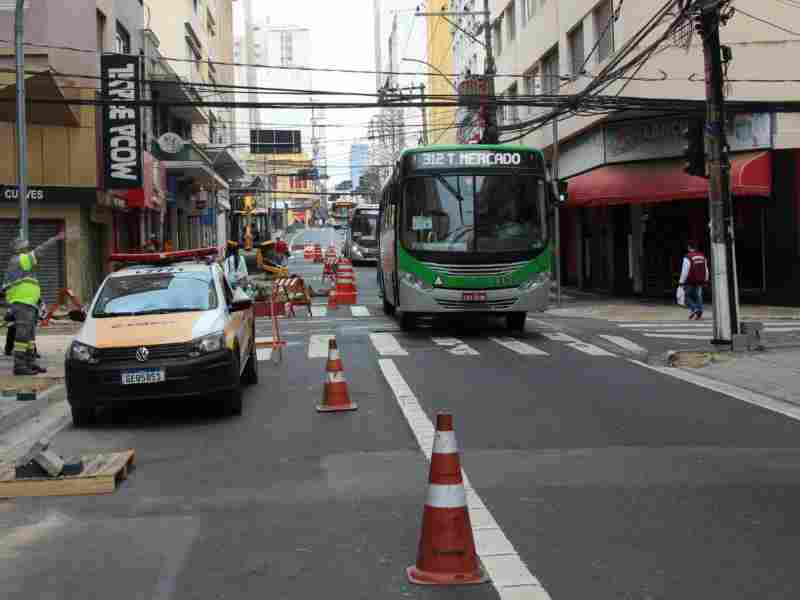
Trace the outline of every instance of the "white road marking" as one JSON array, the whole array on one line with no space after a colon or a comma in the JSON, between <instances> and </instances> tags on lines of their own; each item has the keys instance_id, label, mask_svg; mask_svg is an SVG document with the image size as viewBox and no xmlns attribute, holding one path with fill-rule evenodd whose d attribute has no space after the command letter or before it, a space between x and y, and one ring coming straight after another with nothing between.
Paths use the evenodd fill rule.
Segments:
<instances>
[{"instance_id":1,"label":"white road marking","mask_svg":"<svg viewBox=\"0 0 800 600\"><path fill-rule=\"evenodd\" d=\"M608 335L600 335L600 337L624 349L634 353L643 354L647 353L646 349L631 341L623 337Z\"/></svg>"},{"instance_id":2,"label":"white road marking","mask_svg":"<svg viewBox=\"0 0 800 600\"><path fill-rule=\"evenodd\" d=\"M467 499L467 503L478 553L495 589L502 600L550 600L550 596L541 584L526 566L512 544L507 538L477 493L471 486L466 473L462 470ZM409 386L391 359L379 359L379 366L426 458L430 461L435 431L433 425ZM472 515L477 516L473 521Z\"/></svg>"},{"instance_id":3,"label":"white road marking","mask_svg":"<svg viewBox=\"0 0 800 600\"><path fill-rule=\"evenodd\" d=\"M680 328L689 327L708 327L712 325L711 319L698 322L678 322L674 321L658 322L615 322L620 328L639 329L655 329L676 327ZM800 329L800 321L765 321L760 321L766 327L789 327L795 329ZM748 321L748 319L742 319L742 321Z\"/></svg>"},{"instance_id":4,"label":"white road marking","mask_svg":"<svg viewBox=\"0 0 800 600\"><path fill-rule=\"evenodd\" d=\"M326 317L328 313L327 312L327 306L319 305L312 305L311 307L312 317Z\"/></svg>"},{"instance_id":5,"label":"white road marking","mask_svg":"<svg viewBox=\"0 0 800 600\"><path fill-rule=\"evenodd\" d=\"M572 348L591 356L602 356L615 357L616 355L601 348L584 342L578 341L579 342L569 343L567 345Z\"/></svg>"},{"instance_id":6,"label":"white road marking","mask_svg":"<svg viewBox=\"0 0 800 600\"><path fill-rule=\"evenodd\" d=\"M449 353L459 356L475 356L480 355L478 351L456 338L431 338L436 345L446 348Z\"/></svg>"},{"instance_id":7,"label":"white road marking","mask_svg":"<svg viewBox=\"0 0 800 600\"><path fill-rule=\"evenodd\" d=\"M328 348L330 340L336 337L333 335L327 335L322 334L318 335L314 335L310 336L308 352L308 359L321 358L327 358L328 352Z\"/></svg>"},{"instance_id":8,"label":"white road marking","mask_svg":"<svg viewBox=\"0 0 800 600\"><path fill-rule=\"evenodd\" d=\"M371 316L371 315L367 307L363 306L351 306L351 313L353 317L367 317Z\"/></svg>"},{"instance_id":9,"label":"white road marking","mask_svg":"<svg viewBox=\"0 0 800 600\"><path fill-rule=\"evenodd\" d=\"M408 352L404 350L394 336L389 333L372 333L369 336L377 352L382 356L408 356Z\"/></svg>"},{"instance_id":10,"label":"white road marking","mask_svg":"<svg viewBox=\"0 0 800 600\"><path fill-rule=\"evenodd\" d=\"M644 337L652 338L671 339L698 340L708 340L711 336L709 331L709 335L673 334L656 334L644 333Z\"/></svg>"},{"instance_id":11,"label":"white road marking","mask_svg":"<svg viewBox=\"0 0 800 600\"><path fill-rule=\"evenodd\" d=\"M539 349L515 339L511 338L490 338L490 340L520 355L535 356L549 356L549 354Z\"/></svg>"},{"instance_id":12,"label":"white road marking","mask_svg":"<svg viewBox=\"0 0 800 600\"><path fill-rule=\"evenodd\" d=\"M257 361L261 362L264 361L269 361L271 358L273 350L272 348L257 348L256 352L257 354Z\"/></svg>"},{"instance_id":13,"label":"white road marking","mask_svg":"<svg viewBox=\"0 0 800 600\"><path fill-rule=\"evenodd\" d=\"M647 324L643 323L627 324L618 324L619 327L627 329L659 329L682 328L702 328L712 326L708 323L686 322L679 323L675 322L671 322L667 323L651 323Z\"/></svg>"},{"instance_id":14,"label":"white road marking","mask_svg":"<svg viewBox=\"0 0 800 600\"><path fill-rule=\"evenodd\" d=\"M631 359L632 363L650 370L708 389L733 398L783 415L796 420L800 420L800 407L792 403L774 398L743 388L727 383L706 377L678 368L657 367Z\"/></svg>"},{"instance_id":15,"label":"white road marking","mask_svg":"<svg viewBox=\"0 0 800 600\"><path fill-rule=\"evenodd\" d=\"M582 343L578 339L563 333L542 333L543 336L552 341L571 343Z\"/></svg>"}]
</instances>

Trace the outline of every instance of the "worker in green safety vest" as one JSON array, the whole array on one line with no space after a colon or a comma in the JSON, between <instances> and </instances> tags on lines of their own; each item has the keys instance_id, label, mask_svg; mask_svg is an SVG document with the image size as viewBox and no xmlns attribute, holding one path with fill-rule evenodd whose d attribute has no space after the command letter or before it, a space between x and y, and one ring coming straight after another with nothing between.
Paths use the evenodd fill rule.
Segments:
<instances>
[{"instance_id":1,"label":"worker in green safety vest","mask_svg":"<svg viewBox=\"0 0 800 600\"><path fill-rule=\"evenodd\" d=\"M41 289L37 276L38 256L65 237L63 231L32 250L28 240L19 238L12 242L13 254L9 261L2 288L13 315L16 329L14 344L14 375L35 375L47 371L36 362L35 345L35 331L38 320Z\"/></svg>"}]
</instances>

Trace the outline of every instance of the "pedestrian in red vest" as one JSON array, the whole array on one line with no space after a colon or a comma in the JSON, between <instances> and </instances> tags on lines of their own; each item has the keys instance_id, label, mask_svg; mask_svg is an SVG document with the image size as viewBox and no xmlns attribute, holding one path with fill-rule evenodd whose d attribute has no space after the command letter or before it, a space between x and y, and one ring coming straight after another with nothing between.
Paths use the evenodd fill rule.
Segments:
<instances>
[{"instance_id":1,"label":"pedestrian in red vest","mask_svg":"<svg viewBox=\"0 0 800 600\"><path fill-rule=\"evenodd\" d=\"M690 312L689 320L701 320L703 313L703 288L709 281L709 271L706 256L698 250L698 244L691 240L687 245L688 251L683 260L682 270L679 283L684 288L686 305Z\"/></svg>"}]
</instances>

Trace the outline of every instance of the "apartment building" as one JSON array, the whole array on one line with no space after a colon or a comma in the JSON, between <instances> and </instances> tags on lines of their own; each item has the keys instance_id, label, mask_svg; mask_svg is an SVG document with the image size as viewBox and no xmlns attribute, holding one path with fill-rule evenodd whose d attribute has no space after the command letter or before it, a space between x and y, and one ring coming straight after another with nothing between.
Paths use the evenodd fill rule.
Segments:
<instances>
[{"instance_id":1,"label":"apartment building","mask_svg":"<svg viewBox=\"0 0 800 600\"><path fill-rule=\"evenodd\" d=\"M232 102L235 96L229 86L234 83L233 50L233 0L176 0L150 3L145 8L147 28L143 33L145 78L149 83L146 93L161 104L145 117L149 151L157 162L157 175L154 180L163 182L166 207L146 225L146 233L157 232L177 248L223 244L230 235L230 209L229 191L231 182L244 174L243 166L233 150L235 125L232 108L208 108L201 106L169 106L173 102L198 102L211 98Z\"/></svg>"},{"instance_id":2,"label":"apartment building","mask_svg":"<svg viewBox=\"0 0 800 600\"><path fill-rule=\"evenodd\" d=\"M696 239L708 249L707 180L687 176L682 169L682 131L687 121L685 116L627 112L569 117L559 122L559 175L570 181L570 197L562 212L563 278L572 285L613 293L658 296L674 293L686 239ZM798 304L800 275L800 183L796 175L800 144L800 117L767 110L757 114L729 114L726 126L730 150L736 228L738 280L743 298ZM494 47L498 73L515 76L495 79L498 95L578 94L663 4L660 0L625 2L619 0L493 0L490 4ZM799 41L773 25L796 20L796 9L775 1L747 6L748 16L738 11L722 30L722 42L730 47L734 56L728 70L728 98L772 102L797 96L789 85L764 83L768 79L785 79L786 58ZM676 36L633 79L627 78L610 85L603 93L640 97L703 99L704 95L702 46L696 35L684 49ZM462 74L482 72L483 47L457 31L454 41L454 65ZM548 109L508 106L499 114L501 125L515 125ZM552 152L553 128L549 125L524 135L522 142ZM481 9L476 0L451 0L451 10ZM500 137L507 139L517 132L507 131Z\"/></svg>"}]
</instances>

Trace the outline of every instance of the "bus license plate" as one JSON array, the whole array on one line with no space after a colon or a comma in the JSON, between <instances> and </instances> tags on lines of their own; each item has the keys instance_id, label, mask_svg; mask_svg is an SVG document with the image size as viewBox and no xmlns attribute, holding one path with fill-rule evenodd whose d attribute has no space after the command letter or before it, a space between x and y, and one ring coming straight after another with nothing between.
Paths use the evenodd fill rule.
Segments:
<instances>
[{"instance_id":1,"label":"bus license plate","mask_svg":"<svg viewBox=\"0 0 800 600\"><path fill-rule=\"evenodd\" d=\"M462 301L469 302L487 302L487 294L484 292L462 292Z\"/></svg>"},{"instance_id":2,"label":"bus license plate","mask_svg":"<svg viewBox=\"0 0 800 600\"><path fill-rule=\"evenodd\" d=\"M141 370L123 371L121 381L122 385L131 385L157 383L165 381L165 374L164 369L145 369Z\"/></svg>"}]
</instances>

